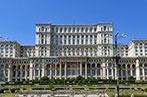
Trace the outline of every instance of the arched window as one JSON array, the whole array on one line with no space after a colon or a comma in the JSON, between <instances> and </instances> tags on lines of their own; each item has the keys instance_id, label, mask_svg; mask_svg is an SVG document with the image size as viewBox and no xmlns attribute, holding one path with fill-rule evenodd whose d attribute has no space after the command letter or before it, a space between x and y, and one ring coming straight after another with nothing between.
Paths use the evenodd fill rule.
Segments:
<instances>
[{"instance_id":1,"label":"arched window","mask_svg":"<svg viewBox=\"0 0 147 97\"><path fill-rule=\"evenodd\" d=\"M77 32L79 32L79 28L77 28Z\"/></svg>"},{"instance_id":2,"label":"arched window","mask_svg":"<svg viewBox=\"0 0 147 97\"><path fill-rule=\"evenodd\" d=\"M75 32L75 28L73 28L73 32Z\"/></svg>"},{"instance_id":3,"label":"arched window","mask_svg":"<svg viewBox=\"0 0 147 97\"><path fill-rule=\"evenodd\" d=\"M84 28L81 28L81 32L85 31L84 30Z\"/></svg>"},{"instance_id":4,"label":"arched window","mask_svg":"<svg viewBox=\"0 0 147 97\"><path fill-rule=\"evenodd\" d=\"M85 32L88 32L88 28L87 27Z\"/></svg>"},{"instance_id":5,"label":"arched window","mask_svg":"<svg viewBox=\"0 0 147 97\"><path fill-rule=\"evenodd\" d=\"M36 63L35 68L38 68L40 66L37 64Z\"/></svg>"}]
</instances>

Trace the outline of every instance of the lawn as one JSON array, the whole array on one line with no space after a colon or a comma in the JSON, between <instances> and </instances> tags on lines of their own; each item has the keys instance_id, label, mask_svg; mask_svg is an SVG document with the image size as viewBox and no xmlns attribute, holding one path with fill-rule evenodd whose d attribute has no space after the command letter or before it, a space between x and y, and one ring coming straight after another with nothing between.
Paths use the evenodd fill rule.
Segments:
<instances>
[{"instance_id":1,"label":"lawn","mask_svg":"<svg viewBox=\"0 0 147 97\"><path fill-rule=\"evenodd\" d=\"M70 85L72 86L67 86L61 85L63 86L54 85L54 88L71 88L69 89L78 88L83 88L87 91L94 91L101 92L99 91L107 93L112 97L114 97L115 93L116 95L116 90L113 89L116 88L116 85L96 85L94 86L90 85L80 86L82 85L74 86ZM120 95L123 97L128 97L126 96L130 97L128 95L134 94L135 96L136 97L147 97L147 92L143 91L143 89L147 88L147 85L120 85L120 88L131 88L127 90L128 89L120 90ZM15 88L19 88L21 89L26 88L27 93L28 92L31 92L31 89L34 88L49 88L49 85L45 86L37 86L33 85L35 86L0 86L0 88L10 88L8 89ZM14 97L14 95L18 94L16 93L9 93L7 90L7 93L0 93L1 96L4 97ZM89 88L95 89L96 88L106 88L106 90L89 90ZM79 90L71 90L74 91L81 91ZM131 90L132 87L134 90Z\"/></svg>"}]
</instances>

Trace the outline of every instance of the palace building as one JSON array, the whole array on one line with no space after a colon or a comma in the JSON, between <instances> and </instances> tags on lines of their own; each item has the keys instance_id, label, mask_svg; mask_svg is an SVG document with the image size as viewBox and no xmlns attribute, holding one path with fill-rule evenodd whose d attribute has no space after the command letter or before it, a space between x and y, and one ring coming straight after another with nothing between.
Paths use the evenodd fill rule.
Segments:
<instances>
[{"instance_id":1,"label":"palace building","mask_svg":"<svg viewBox=\"0 0 147 97\"><path fill-rule=\"evenodd\" d=\"M0 81L17 81L28 80L39 79L44 76L48 76L50 78L60 79L65 78L65 79L70 78L74 78L80 75L85 78L89 78L89 77L93 78L104 79L116 79L118 78L122 80L128 80L129 77L132 76L137 80L147 80L147 40L132 40L127 44L118 44L117 49L115 51L115 47L113 43L113 36L112 23L99 23L95 24L91 24L65 25L41 24L36 24L36 40L35 45L22 45L15 41L0 41ZM115 52L117 50L117 56L119 56L118 64L117 65L114 58Z\"/></svg>"}]
</instances>

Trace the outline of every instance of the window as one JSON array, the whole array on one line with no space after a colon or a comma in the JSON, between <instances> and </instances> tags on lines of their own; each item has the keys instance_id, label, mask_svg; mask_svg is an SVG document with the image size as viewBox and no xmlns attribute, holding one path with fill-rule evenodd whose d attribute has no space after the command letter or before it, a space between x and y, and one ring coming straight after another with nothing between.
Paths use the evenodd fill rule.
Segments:
<instances>
[{"instance_id":1,"label":"window","mask_svg":"<svg viewBox=\"0 0 147 97\"><path fill-rule=\"evenodd\" d=\"M88 32L88 28L87 27L85 32Z\"/></svg>"},{"instance_id":2,"label":"window","mask_svg":"<svg viewBox=\"0 0 147 97\"><path fill-rule=\"evenodd\" d=\"M58 44L58 40L56 40L56 46Z\"/></svg>"},{"instance_id":3,"label":"window","mask_svg":"<svg viewBox=\"0 0 147 97\"><path fill-rule=\"evenodd\" d=\"M79 28L77 28L77 32L79 32Z\"/></svg>"},{"instance_id":4,"label":"window","mask_svg":"<svg viewBox=\"0 0 147 97\"><path fill-rule=\"evenodd\" d=\"M75 40L73 38L73 44L75 44Z\"/></svg>"},{"instance_id":5,"label":"window","mask_svg":"<svg viewBox=\"0 0 147 97\"><path fill-rule=\"evenodd\" d=\"M69 39L68 44L71 44L71 41Z\"/></svg>"},{"instance_id":6,"label":"window","mask_svg":"<svg viewBox=\"0 0 147 97\"><path fill-rule=\"evenodd\" d=\"M94 32L96 32L96 30L98 29L94 28Z\"/></svg>"},{"instance_id":7,"label":"window","mask_svg":"<svg viewBox=\"0 0 147 97\"><path fill-rule=\"evenodd\" d=\"M62 40L60 40L60 44L62 44Z\"/></svg>"},{"instance_id":8,"label":"window","mask_svg":"<svg viewBox=\"0 0 147 97\"><path fill-rule=\"evenodd\" d=\"M52 28L52 32L54 32L54 28Z\"/></svg>"},{"instance_id":9,"label":"window","mask_svg":"<svg viewBox=\"0 0 147 97\"><path fill-rule=\"evenodd\" d=\"M104 26L104 31L106 31L106 26Z\"/></svg>"},{"instance_id":10,"label":"window","mask_svg":"<svg viewBox=\"0 0 147 97\"><path fill-rule=\"evenodd\" d=\"M58 32L58 28L56 28L56 32Z\"/></svg>"},{"instance_id":11,"label":"window","mask_svg":"<svg viewBox=\"0 0 147 97\"><path fill-rule=\"evenodd\" d=\"M112 71L113 70L109 69L109 75L112 75Z\"/></svg>"},{"instance_id":12,"label":"window","mask_svg":"<svg viewBox=\"0 0 147 97\"><path fill-rule=\"evenodd\" d=\"M44 27L42 27L42 31L44 31Z\"/></svg>"},{"instance_id":13,"label":"window","mask_svg":"<svg viewBox=\"0 0 147 97\"><path fill-rule=\"evenodd\" d=\"M73 28L73 32L75 32L75 28Z\"/></svg>"},{"instance_id":14,"label":"window","mask_svg":"<svg viewBox=\"0 0 147 97\"><path fill-rule=\"evenodd\" d=\"M60 32L62 32L62 28L60 28Z\"/></svg>"},{"instance_id":15,"label":"window","mask_svg":"<svg viewBox=\"0 0 147 97\"><path fill-rule=\"evenodd\" d=\"M75 70L72 70L72 75L75 75Z\"/></svg>"},{"instance_id":16,"label":"window","mask_svg":"<svg viewBox=\"0 0 147 97\"><path fill-rule=\"evenodd\" d=\"M88 44L88 40L86 38L86 44Z\"/></svg>"},{"instance_id":17,"label":"window","mask_svg":"<svg viewBox=\"0 0 147 97\"><path fill-rule=\"evenodd\" d=\"M88 38L88 35L86 35L86 38Z\"/></svg>"},{"instance_id":18,"label":"window","mask_svg":"<svg viewBox=\"0 0 147 97\"><path fill-rule=\"evenodd\" d=\"M77 41L77 44L79 44L79 38Z\"/></svg>"},{"instance_id":19,"label":"window","mask_svg":"<svg viewBox=\"0 0 147 97\"><path fill-rule=\"evenodd\" d=\"M81 32L85 31L84 30L84 28L81 28Z\"/></svg>"},{"instance_id":20,"label":"window","mask_svg":"<svg viewBox=\"0 0 147 97\"><path fill-rule=\"evenodd\" d=\"M82 44L84 44L84 40L82 40Z\"/></svg>"},{"instance_id":21,"label":"window","mask_svg":"<svg viewBox=\"0 0 147 97\"><path fill-rule=\"evenodd\" d=\"M71 32L71 28L69 28L69 32Z\"/></svg>"},{"instance_id":22,"label":"window","mask_svg":"<svg viewBox=\"0 0 147 97\"><path fill-rule=\"evenodd\" d=\"M92 28L90 28L90 32L92 32Z\"/></svg>"},{"instance_id":23,"label":"window","mask_svg":"<svg viewBox=\"0 0 147 97\"><path fill-rule=\"evenodd\" d=\"M97 71L97 75L100 76L100 70L98 69Z\"/></svg>"},{"instance_id":24,"label":"window","mask_svg":"<svg viewBox=\"0 0 147 97\"><path fill-rule=\"evenodd\" d=\"M38 70L35 70L35 76L38 76Z\"/></svg>"},{"instance_id":25,"label":"window","mask_svg":"<svg viewBox=\"0 0 147 97\"><path fill-rule=\"evenodd\" d=\"M84 35L82 35L82 38L84 38Z\"/></svg>"},{"instance_id":26,"label":"window","mask_svg":"<svg viewBox=\"0 0 147 97\"><path fill-rule=\"evenodd\" d=\"M67 28L64 28L64 32L68 31L67 30Z\"/></svg>"},{"instance_id":27,"label":"window","mask_svg":"<svg viewBox=\"0 0 147 97\"><path fill-rule=\"evenodd\" d=\"M96 75L95 74L95 70L92 70L92 76Z\"/></svg>"},{"instance_id":28,"label":"window","mask_svg":"<svg viewBox=\"0 0 147 97\"><path fill-rule=\"evenodd\" d=\"M50 70L47 70L47 75L50 76Z\"/></svg>"}]
</instances>

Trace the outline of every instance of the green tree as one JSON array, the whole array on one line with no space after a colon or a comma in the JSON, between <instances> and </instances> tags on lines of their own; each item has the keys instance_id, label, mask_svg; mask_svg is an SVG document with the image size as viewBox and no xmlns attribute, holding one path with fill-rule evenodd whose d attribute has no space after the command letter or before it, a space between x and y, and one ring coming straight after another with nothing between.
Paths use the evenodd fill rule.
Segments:
<instances>
[{"instance_id":1,"label":"green tree","mask_svg":"<svg viewBox=\"0 0 147 97\"><path fill-rule=\"evenodd\" d=\"M134 78L135 77L132 76L128 77L128 80L134 80Z\"/></svg>"}]
</instances>

